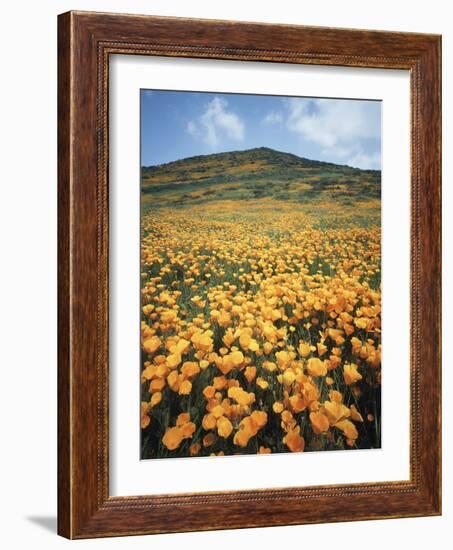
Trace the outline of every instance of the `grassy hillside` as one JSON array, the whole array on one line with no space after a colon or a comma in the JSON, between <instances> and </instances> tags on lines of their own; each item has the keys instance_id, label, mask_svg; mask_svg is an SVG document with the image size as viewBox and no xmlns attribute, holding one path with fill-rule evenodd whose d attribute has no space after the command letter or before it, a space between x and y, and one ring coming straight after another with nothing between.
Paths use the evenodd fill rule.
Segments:
<instances>
[{"instance_id":1,"label":"grassy hillside","mask_svg":"<svg viewBox=\"0 0 453 550\"><path fill-rule=\"evenodd\" d=\"M221 200L243 200L268 198L306 204L332 202L346 206L353 206L358 202L376 201L380 199L381 185L381 172L374 170L361 170L356 168L308 159L264 147L243 151L236 151L188 158L157 166L142 167L142 202L144 207L155 207L168 206L179 207Z\"/></svg>"}]
</instances>

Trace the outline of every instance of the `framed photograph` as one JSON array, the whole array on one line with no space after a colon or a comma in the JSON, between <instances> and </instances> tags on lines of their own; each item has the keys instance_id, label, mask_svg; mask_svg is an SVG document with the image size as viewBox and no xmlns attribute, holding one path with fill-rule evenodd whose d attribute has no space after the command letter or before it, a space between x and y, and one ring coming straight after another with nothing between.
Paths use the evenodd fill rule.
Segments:
<instances>
[{"instance_id":1,"label":"framed photograph","mask_svg":"<svg viewBox=\"0 0 453 550\"><path fill-rule=\"evenodd\" d=\"M441 186L441 38L433 35L80 12L59 15L59 350L59 404L58 531L67 538L79 538L434 515L441 514L440 228Z\"/></svg>"}]
</instances>

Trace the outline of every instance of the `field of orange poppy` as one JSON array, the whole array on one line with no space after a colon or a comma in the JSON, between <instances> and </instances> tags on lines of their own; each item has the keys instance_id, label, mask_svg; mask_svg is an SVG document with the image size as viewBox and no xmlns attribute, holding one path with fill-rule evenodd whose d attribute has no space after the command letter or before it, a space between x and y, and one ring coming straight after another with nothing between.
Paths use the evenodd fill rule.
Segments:
<instances>
[{"instance_id":1,"label":"field of orange poppy","mask_svg":"<svg viewBox=\"0 0 453 550\"><path fill-rule=\"evenodd\" d=\"M381 265L380 200L367 198L347 203L333 200L303 201L279 200L272 196L245 200L210 200L155 207L152 202L143 209L141 247L141 407L141 458L188 457L376 448L380 447L381 344Z\"/></svg>"}]
</instances>

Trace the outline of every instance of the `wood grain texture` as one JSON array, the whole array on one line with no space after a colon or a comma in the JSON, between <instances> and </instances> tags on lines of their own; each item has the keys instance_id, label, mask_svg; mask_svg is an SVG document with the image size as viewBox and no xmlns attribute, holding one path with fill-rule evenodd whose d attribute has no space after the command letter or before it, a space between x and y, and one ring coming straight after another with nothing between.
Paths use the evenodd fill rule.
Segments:
<instances>
[{"instance_id":1,"label":"wood grain texture","mask_svg":"<svg viewBox=\"0 0 453 550\"><path fill-rule=\"evenodd\" d=\"M69 239L70 223L69 219L70 181L70 77L69 49L70 19L67 15L60 18L58 31L58 196L58 532L63 532L70 536L70 532L67 528L70 522L71 508L70 457L70 436L71 432L70 413L70 310L69 297L70 293L69 276Z\"/></svg>"},{"instance_id":2,"label":"wood grain texture","mask_svg":"<svg viewBox=\"0 0 453 550\"><path fill-rule=\"evenodd\" d=\"M441 41L439 36L416 34L142 16L71 12L59 16L59 171L59 405L58 532L65 537L74 538L218 529L430 515L441 514L440 441L441 418L440 323L441 284L440 231L441 192L440 77ZM109 497L108 482L108 61L110 54L132 54L369 67L410 70L411 78L411 422L411 481L334 486L131 497Z\"/></svg>"}]
</instances>

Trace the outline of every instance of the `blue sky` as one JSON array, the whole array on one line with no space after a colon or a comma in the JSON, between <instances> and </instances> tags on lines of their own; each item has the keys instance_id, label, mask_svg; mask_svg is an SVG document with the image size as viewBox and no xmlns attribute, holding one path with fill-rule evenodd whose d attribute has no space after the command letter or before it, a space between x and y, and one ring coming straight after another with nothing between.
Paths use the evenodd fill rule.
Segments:
<instances>
[{"instance_id":1,"label":"blue sky","mask_svg":"<svg viewBox=\"0 0 453 550\"><path fill-rule=\"evenodd\" d=\"M263 146L309 158L369 169L381 169L381 102L377 101L308 98L275 96L172 91L141 90L141 162L143 166L155 165L193 156L228 151L249 149Z\"/></svg>"}]
</instances>

